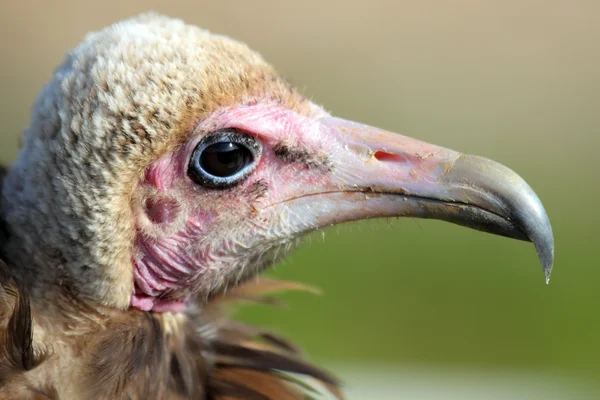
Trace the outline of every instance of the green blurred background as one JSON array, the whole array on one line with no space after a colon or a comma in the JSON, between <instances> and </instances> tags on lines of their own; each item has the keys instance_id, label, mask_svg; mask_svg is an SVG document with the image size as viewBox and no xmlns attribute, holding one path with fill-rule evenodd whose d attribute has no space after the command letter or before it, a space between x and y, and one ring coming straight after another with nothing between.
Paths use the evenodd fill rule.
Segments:
<instances>
[{"instance_id":1,"label":"green blurred background","mask_svg":"<svg viewBox=\"0 0 600 400\"><path fill-rule=\"evenodd\" d=\"M341 372L355 398L600 398L600 339L598 231L600 211L598 207L600 130L600 2L596 0L551 1L513 0L283 2L279 1L197 1L193 2L129 1L2 1L0 8L0 49L2 56L0 83L0 161L7 164L15 158L21 130L28 125L30 104L66 52L90 31L145 10L155 10L247 42L313 99L335 114L466 152L490 157L513 168L529 181L544 203L552 221L556 240L556 262L551 284L546 286L533 246L439 222L403 219L354 223L326 230L325 241L319 232L272 273L278 277L300 280L322 288L325 295L287 294L288 309L244 308L241 317L273 328L297 340L313 358Z\"/></svg>"}]
</instances>

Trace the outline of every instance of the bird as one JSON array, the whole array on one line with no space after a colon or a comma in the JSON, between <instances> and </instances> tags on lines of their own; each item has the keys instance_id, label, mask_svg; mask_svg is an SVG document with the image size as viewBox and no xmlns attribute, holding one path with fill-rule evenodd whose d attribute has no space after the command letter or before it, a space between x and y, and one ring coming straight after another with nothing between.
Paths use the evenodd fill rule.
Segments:
<instances>
[{"instance_id":1,"label":"bird","mask_svg":"<svg viewBox=\"0 0 600 400\"><path fill-rule=\"evenodd\" d=\"M523 178L502 164L334 116L298 91L256 52L243 43L160 14L146 12L90 34L68 54L36 99L16 162L0 171L0 399L313 399L318 389L343 399L343 389L337 378L309 362L298 346L269 331L234 320L231 310L240 302L269 302L274 293L287 290L313 290L309 285L257 277L296 247L304 234L335 224L368 218L402 217L431 218L533 243L548 281L555 255L552 227L540 199Z\"/></svg>"}]
</instances>

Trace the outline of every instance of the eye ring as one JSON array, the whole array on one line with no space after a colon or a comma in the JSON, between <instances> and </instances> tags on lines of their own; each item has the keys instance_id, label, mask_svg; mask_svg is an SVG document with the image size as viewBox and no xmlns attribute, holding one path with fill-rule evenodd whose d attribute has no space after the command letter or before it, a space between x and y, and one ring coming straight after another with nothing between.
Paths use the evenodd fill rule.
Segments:
<instances>
[{"instance_id":1,"label":"eye ring","mask_svg":"<svg viewBox=\"0 0 600 400\"><path fill-rule=\"evenodd\" d=\"M187 171L189 176L196 184L213 189L223 189L232 187L243 181L248 175L254 171L262 152L262 144L257 138L236 129L229 128L210 133L197 144L190 158Z\"/></svg>"}]
</instances>

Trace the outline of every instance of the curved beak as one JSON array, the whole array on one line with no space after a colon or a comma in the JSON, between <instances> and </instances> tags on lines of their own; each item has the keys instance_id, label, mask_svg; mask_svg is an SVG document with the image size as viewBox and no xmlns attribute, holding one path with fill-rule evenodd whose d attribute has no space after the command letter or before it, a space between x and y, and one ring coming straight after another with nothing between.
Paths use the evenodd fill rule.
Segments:
<instances>
[{"instance_id":1,"label":"curved beak","mask_svg":"<svg viewBox=\"0 0 600 400\"><path fill-rule=\"evenodd\" d=\"M554 239L549 219L540 200L528 184L518 175L507 167L486 158L464 154L368 126L332 117L326 117L318 121L319 136L324 137L333 145L325 151L331 168L329 180L299 189L285 201L289 223L303 231L341 222L375 217L406 216L444 220L479 230L534 243L548 283L553 264L554 252Z\"/></svg>"}]
</instances>

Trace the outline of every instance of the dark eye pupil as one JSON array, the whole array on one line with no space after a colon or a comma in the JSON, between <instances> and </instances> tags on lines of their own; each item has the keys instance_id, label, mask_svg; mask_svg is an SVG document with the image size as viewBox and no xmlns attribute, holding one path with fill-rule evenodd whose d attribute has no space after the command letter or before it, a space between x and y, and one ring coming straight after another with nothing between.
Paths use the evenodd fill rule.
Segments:
<instances>
[{"instance_id":1,"label":"dark eye pupil","mask_svg":"<svg viewBox=\"0 0 600 400\"><path fill-rule=\"evenodd\" d=\"M211 133L204 137L196 146L192 154L188 165L187 174L193 182L205 188L212 189L224 189L233 187L247 178L254 170L262 152L262 142L250 135L235 129L223 129Z\"/></svg>"},{"instance_id":2,"label":"dark eye pupil","mask_svg":"<svg viewBox=\"0 0 600 400\"><path fill-rule=\"evenodd\" d=\"M252 153L245 147L236 143L230 142L219 142L207 146L202 152L200 156L200 166L208 173L217 177L228 177L235 174L252 162Z\"/></svg>"}]
</instances>

